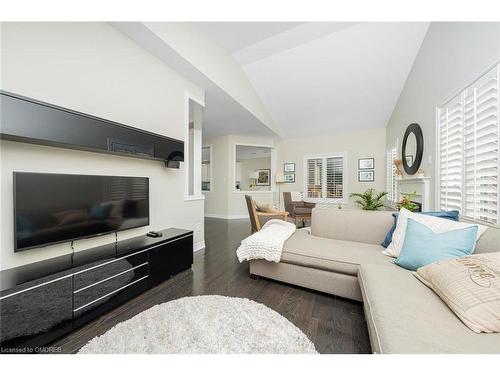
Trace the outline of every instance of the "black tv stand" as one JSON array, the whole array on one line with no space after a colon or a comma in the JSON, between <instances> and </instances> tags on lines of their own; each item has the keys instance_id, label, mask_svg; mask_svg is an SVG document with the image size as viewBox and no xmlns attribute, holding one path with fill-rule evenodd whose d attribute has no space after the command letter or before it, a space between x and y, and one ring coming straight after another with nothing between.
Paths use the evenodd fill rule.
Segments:
<instances>
[{"instance_id":1,"label":"black tv stand","mask_svg":"<svg viewBox=\"0 0 500 375\"><path fill-rule=\"evenodd\" d=\"M37 347L42 347L88 322L150 288L190 268L193 262L193 231L170 228L161 231L162 237L151 238L145 235L35 263L0 272L1 279L0 306L1 323L0 330L0 353L33 353Z\"/></svg>"}]
</instances>

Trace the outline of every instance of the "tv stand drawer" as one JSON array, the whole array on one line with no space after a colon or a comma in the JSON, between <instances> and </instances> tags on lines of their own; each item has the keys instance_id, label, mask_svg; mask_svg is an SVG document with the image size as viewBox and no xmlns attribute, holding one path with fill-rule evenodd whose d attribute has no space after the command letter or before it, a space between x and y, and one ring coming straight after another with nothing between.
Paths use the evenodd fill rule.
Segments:
<instances>
[{"instance_id":1,"label":"tv stand drawer","mask_svg":"<svg viewBox=\"0 0 500 375\"><path fill-rule=\"evenodd\" d=\"M148 262L148 250L144 250L133 254L118 258L112 258L89 264L84 267L82 267L74 272L74 286L75 290L78 290L100 282L116 275L133 269L138 266Z\"/></svg>"},{"instance_id":2,"label":"tv stand drawer","mask_svg":"<svg viewBox=\"0 0 500 375\"><path fill-rule=\"evenodd\" d=\"M75 289L73 293L74 305L74 315L76 317L87 311L103 304L107 302L120 292L125 292L128 287L148 277L148 263L144 263L137 266L134 269L122 272L87 287L80 289Z\"/></svg>"}]
</instances>

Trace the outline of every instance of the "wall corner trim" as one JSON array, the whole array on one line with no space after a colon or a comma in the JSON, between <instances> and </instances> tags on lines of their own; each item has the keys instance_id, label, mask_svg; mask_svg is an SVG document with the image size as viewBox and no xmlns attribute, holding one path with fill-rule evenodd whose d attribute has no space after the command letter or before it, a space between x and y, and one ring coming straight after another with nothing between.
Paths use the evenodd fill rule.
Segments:
<instances>
[{"instance_id":1,"label":"wall corner trim","mask_svg":"<svg viewBox=\"0 0 500 375\"><path fill-rule=\"evenodd\" d=\"M205 249L205 241L202 241L194 243L193 249L193 253L195 253L197 252Z\"/></svg>"}]
</instances>

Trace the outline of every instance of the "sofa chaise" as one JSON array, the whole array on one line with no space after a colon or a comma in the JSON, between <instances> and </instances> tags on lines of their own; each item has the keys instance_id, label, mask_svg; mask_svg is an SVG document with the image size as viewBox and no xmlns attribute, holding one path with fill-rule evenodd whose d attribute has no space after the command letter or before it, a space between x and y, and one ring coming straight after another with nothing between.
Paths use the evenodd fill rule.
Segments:
<instances>
[{"instance_id":1,"label":"sofa chaise","mask_svg":"<svg viewBox=\"0 0 500 375\"><path fill-rule=\"evenodd\" d=\"M381 244L393 223L391 212L314 208L312 214L310 233L308 228L297 230L286 243L279 264L257 259L250 261L250 274L281 281L363 302L372 350L375 353L500 353L500 333L486 334L477 334L464 325L440 298L429 288L423 284L410 272L392 263L394 259L383 254ZM500 229L489 228L477 243L475 253L500 251Z\"/></svg>"}]
</instances>

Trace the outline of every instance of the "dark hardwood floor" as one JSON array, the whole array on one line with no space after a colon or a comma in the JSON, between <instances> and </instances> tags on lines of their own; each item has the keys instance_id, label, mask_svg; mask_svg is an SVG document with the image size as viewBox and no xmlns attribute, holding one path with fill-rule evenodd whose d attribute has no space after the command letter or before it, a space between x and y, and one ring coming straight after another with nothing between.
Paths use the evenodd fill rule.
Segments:
<instances>
[{"instance_id":1,"label":"dark hardwood floor","mask_svg":"<svg viewBox=\"0 0 500 375\"><path fill-rule=\"evenodd\" d=\"M320 353L371 353L366 324L361 303L262 278L256 280L249 277L247 262L240 264L236 258L235 251L243 238L249 235L250 226L247 220L233 220L205 219L205 233L206 249L195 254L192 270L187 271L140 295L123 305L111 311L51 345L60 346L63 353L75 353L91 339L106 332L115 325L155 305L186 296L213 294L247 298L264 304L284 316L303 331L313 342Z\"/></svg>"}]
</instances>

